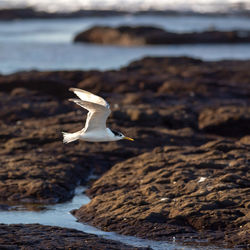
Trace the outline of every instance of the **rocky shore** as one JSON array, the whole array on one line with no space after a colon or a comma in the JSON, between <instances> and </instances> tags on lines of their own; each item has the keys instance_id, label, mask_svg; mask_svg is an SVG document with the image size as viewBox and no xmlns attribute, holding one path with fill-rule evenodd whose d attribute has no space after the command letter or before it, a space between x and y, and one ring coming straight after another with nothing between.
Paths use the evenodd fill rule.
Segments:
<instances>
[{"instance_id":1,"label":"rocky shore","mask_svg":"<svg viewBox=\"0 0 250 250\"><path fill-rule=\"evenodd\" d=\"M8 225L0 224L0 249L7 249L16 250L23 249L27 250L38 249L94 249L115 250L119 249L124 250L146 250L151 248L144 248L134 247L126 245L110 240L106 240L94 235L88 234L72 229L61 228L59 227L45 226L37 224L26 224L28 225L18 224Z\"/></svg>"},{"instance_id":2,"label":"rocky shore","mask_svg":"<svg viewBox=\"0 0 250 250\"><path fill-rule=\"evenodd\" d=\"M80 42L102 44L108 44L126 46L158 45L175 44L204 44L239 43L250 43L250 31L243 30L223 31L217 31L215 30L199 32L179 33L169 32L157 27L145 26L137 26L133 27L129 26L112 27L100 26L95 26L91 28L76 35L73 42Z\"/></svg>"},{"instance_id":3,"label":"rocky shore","mask_svg":"<svg viewBox=\"0 0 250 250\"><path fill-rule=\"evenodd\" d=\"M248 236L250 232L249 220L250 162L249 154L250 144L249 128L250 120L250 61L231 61L207 62L190 58L149 58L134 62L118 71L86 71L24 72L4 76L0 74L0 162L0 209L11 209L12 204L23 204L28 209L35 209L31 204L48 204L69 200L73 195L75 186L86 183L90 173L101 177L93 183L89 183L88 195L92 197L92 202L72 212L80 221L89 223L105 230L159 240L170 240L173 236L180 241L189 241L194 245L196 240L202 240L206 244L214 244L225 247L248 248L250 243ZM108 126L134 138L135 142L90 143L78 142L66 145L62 144L61 131L74 132L82 128L86 112L66 100L73 95L68 91L68 87L78 87L100 95L109 101L113 112L108 122ZM38 225L21 225L25 230L19 232L24 235ZM10 226L2 225L1 230L7 231L19 226ZM40 231L52 230L41 226ZM4 242L1 235L0 242Z\"/></svg>"}]
</instances>

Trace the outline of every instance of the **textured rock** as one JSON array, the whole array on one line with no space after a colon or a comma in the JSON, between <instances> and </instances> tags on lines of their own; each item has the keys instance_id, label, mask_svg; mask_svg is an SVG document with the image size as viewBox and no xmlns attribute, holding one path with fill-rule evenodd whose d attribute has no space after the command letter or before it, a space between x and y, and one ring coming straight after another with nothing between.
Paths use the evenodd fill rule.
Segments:
<instances>
[{"instance_id":1,"label":"textured rock","mask_svg":"<svg viewBox=\"0 0 250 250\"><path fill-rule=\"evenodd\" d=\"M0 77L0 105L5 108L0 110L0 139L1 143L0 194L0 201L31 203L29 202L50 203L67 200L72 197L74 188L79 182L83 183L90 171L99 174L103 173L115 163L150 150L157 146L167 145L200 145L214 138L208 134L201 134L197 132L198 127L204 131L211 126L206 120L206 109L213 107L218 110L224 109L228 106L247 108L249 101L249 61L241 62L234 61L209 63L187 58L148 58L134 62L119 71L100 72L96 71L83 72L81 71L35 72L20 73ZM72 95L67 89L72 86L82 88L104 96L111 103L112 113L109 123L112 128L118 127L123 132L136 139L134 143L125 142L93 144L82 142L64 146L61 141L61 131L75 131L81 128L84 111L64 100ZM234 136L239 137L246 132L249 123L247 119L240 120L232 124L228 118L222 124L222 129L217 129L216 133L220 135L230 135L232 131ZM239 130L239 123L245 130ZM230 129L226 130L227 125L229 121ZM247 114L241 111L242 116Z\"/></svg>"},{"instance_id":2,"label":"textured rock","mask_svg":"<svg viewBox=\"0 0 250 250\"><path fill-rule=\"evenodd\" d=\"M199 128L205 130L209 132L225 135L233 137L236 135L244 135L250 133L250 106L227 106L225 107L220 107L216 109L206 109L201 112L199 116Z\"/></svg>"},{"instance_id":3,"label":"textured rock","mask_svg":"<svg viewBox=\"0 0 250 250\"><path fill-rule=\"evenodd\" d=\"M166 31L160 28L148 26L137 26L133 27L129 26L112 27L100 26L95 26L91 28L76 35L73 42L82 42L104 44L112 44L126 46L151 45L174 44L180 44L203 43L239 43L250 42L250 32L246 31L209 31L186 33L175 33Z\"/></svg>"},{"instance_id":4,"label":"textured rock","mask_svg":"<svg viewBox=\"0 0 250 250\"><path fill-rule=\"evenodd\" d=\"M0 248L3 249L16 249L14 250L23 249L29 250L34 249L96 249L115 250L121 249L125 250L140 249L146 249L144 248L139 248L130 246L117 242L111 240L107 240L94 235L84 233L76 230L50 226L44 226L37 224L16 224L8 225L0 224Z\"/></svg>"},{"instance_id":5,"label":"textured rock","mask_svg":"<svg viewBox=\"0 0 250 250\"><path fill-rule=\"evenodd\" d=\"M147 40L153 35L157 36L163 34L164 30L157 28L144 26L140 27L135 27L123 26L116 28L96 26L76 35L73 42L87 42L91 43L110 44L115 44L127 46L136 45L143 45L148 43Z\"/></svg>"},{"instance_id":6,"label":"textured rock","mask_svg":"<svg viewBox=\"0 0 250 250\"><path fill-rule=\"evenodd\" d=\"M173 234L179 239L189 233L195 238L205 238L213 243L216 238L217 242L226 241L229 247L233 245L244 247L250 244L248 236L250 232L249 223L250 161L249 148L237 142L219 140L210 142L199 147L185 147L167 146L163 148L155 148L152 152L146 153L117 164L97 181L92 186L88 193L94 199L88 204L73 213L81 221L90 223L109 231L114 230L120 233L136 235L142 237L157 239L170 239ZM230 236L234 236L233 244Z\"/></svg>"},{"instance_id":7,"label":"textured rock","mask_svg":"<svg viewBox=\"0 0 250 250\"><path fill-rule=\"evenodd\" d=\"M181 56L180 58L144 58L116 71L88 71L24 72L0 77L0 157L0 210L11 210L16 203L26 205L28 209L36 209L29 204L38 203L52 203L68 200L73 196L74 189L79 183L86 184L89 173L104 176L92 186L89 193L94 199L89 205L76 212L77 216L106 230L113 230L128 234L159 239L173 236L187 240L191 237L207 239L212 242L225 242L229 246L247 246L248 221L246 210L249 210L249 175L249 161L247 157L247 151L250 144L248 128L249 122L248 113L250 90L250 61L234 61L206 62ZM113 111L108 121L108 126L134 138L134 142L93 143L77 142L67 145L62 144L61 131L73 132L82 128L86 113L83 109L67 101L73 94L68 91L68 87L78 87L100 95L109 101Z\"/></svg>"}]
</instances>

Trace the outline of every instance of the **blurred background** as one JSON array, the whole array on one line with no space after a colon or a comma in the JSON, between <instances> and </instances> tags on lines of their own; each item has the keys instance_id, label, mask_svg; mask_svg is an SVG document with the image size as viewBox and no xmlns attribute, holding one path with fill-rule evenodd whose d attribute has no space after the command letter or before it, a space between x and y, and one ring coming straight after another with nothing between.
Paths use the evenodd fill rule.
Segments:
<instances>
[{"instance_id":1,"label":"blurred background","mask_svg":"<svg viewBox=\"0 0 250 250\"><path fill-rule=\"evenodd\" d=\"M104 0L56 0L52 1L44 0L0 0L0 74L7 74L19 71L35 70L96 69L102 70L119 68L136 59L150 55L166 56L171 55L177 56L184 55L208 60L229 59L250 59L250 43L199 44L161 45L133 46L101 45L88 43L73 43L73 39L76 34L95 25L104 25L114 27L121 25L127 25L131 26L142 25L160 27L168 31L179 33L188 32L200 32L208 30L230 31L235 30L250 31L250 0L239 1L235 0L167 0Z\"/></svg>"}]
</instances>

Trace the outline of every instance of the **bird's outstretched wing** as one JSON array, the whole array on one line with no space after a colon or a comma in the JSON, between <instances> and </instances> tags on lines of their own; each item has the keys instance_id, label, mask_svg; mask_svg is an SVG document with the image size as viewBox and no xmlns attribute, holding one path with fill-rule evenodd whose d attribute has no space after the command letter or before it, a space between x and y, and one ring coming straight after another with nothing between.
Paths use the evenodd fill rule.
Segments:
<instances>
[{"instance_id":1,"label":"bird's outstretched wing","mask_svg":"<svg viewBox=\"0 0 250 250\"><path fill-rule=\"evenodd\" d=\"M109 104L102 98L87 91L76 88L70 88L69 90L75 93L81 100L89 102L98 104L103 106L109 108Z\"/></svg>"},{"instance_id":2,"label":"bird's outstretched wing","mask_svg":"<svg viewBox=\"0 0 250 250\"><path fill-rule=\"evenodd\" d=\"M85 125L85 129L84 127L85 132L93 130L102 130L106 129L106 121L111 112L108 105L106 108L106 106L95 103L89 101L85 101L78 99L69 99L69 101L75 102L75 103L88 110L89 111L87 117L87 119Z\"/></svg>"}]
</instances>

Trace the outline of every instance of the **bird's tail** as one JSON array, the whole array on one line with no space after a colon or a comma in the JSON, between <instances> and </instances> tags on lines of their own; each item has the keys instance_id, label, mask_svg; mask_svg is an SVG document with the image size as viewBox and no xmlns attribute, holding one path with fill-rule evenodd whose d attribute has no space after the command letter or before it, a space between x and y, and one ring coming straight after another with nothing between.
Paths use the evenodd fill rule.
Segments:
<instances>
[{"instance_id":1,"label":"bird's tail","mask_svg":"<svg viewBox=\"0 0 250 250\"><path fill-rule=\"evenodd\" d=\"M79 139L81 132L82 131L77 131L79 132L71 133L62 132L63 136L63 143L67 143L66 144L74 141Z\"/></svg>"}]
</instances>

